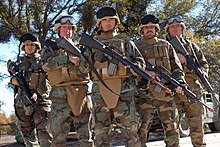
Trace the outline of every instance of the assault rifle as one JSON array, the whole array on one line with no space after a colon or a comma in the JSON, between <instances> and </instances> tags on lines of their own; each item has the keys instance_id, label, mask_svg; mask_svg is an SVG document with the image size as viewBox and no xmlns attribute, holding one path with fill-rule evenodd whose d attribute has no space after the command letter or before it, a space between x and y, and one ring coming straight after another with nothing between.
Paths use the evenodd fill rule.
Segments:
<instances>
[{"instance_id":1,"label":"assault rifle","mask_svg":"<svg viewBox=\"0 0 220 147\"><path fill-rule=\"evenodd\" d=\"M30 90L28 85L27 84L25 79L22 73L18 71L20 70L18 68L16 64L16 63L10 60L9 59L7 63L8 69L8 71L10 75L17 78L19 85L19 87L23 90L24 90L25 93L28 98L28 99L32 105L36 105L38 103L34 100L30 98L33 96L33 95Z\"/></svg>"},{"instance_id":2,"label":"assault rifle","mask_svg":"<svg viewBox=\"0 0 220 147\"><path fill-rule=\"evenodd\" d=\"M72 41L69 41L66 37L62 37L57 43L57 45L58 47L63 49L68 52L74 55L75 56L80 57L81 51L81 50L74 45Z\"/></svg>"},{"instance_id":3,"label":"assault rifle","mask_svg":"<svg viewBox=\"0 0 220 147\"><path fill-rule=\"evenodd\" d=\"M48 39L45 41L45 46L48 47L50 47L54 50L58 50L59 49L56 42Z\"/></svg>"},{"instance_id":4,"label":"assault rifle","mask_svg":"<svg viewBox=\"0 0 220 147\"><path fill-rule=\"evenodd\" d=\"M208 92L212 93L212 95L215 99L218 104L217 106L217 108L220 104L219 100L215 97L215 93L211 85L207 79L205 75L203 75L201 68L200 70L198 59L197 59L195 54L194 53L195 60L193 59L182 44L178 38L179 37L175 37L169 40L169 41L173 47L177 49L182 55L183 53L183 55L186 59L187 65L185 66L187 66L189 70L194 70L197 75L202 83L203 83L205 87L208 91Z\"/></svg>"},{"instance_id":5,"label":"assault rifle","mask_svg":"<svg viewBox=\"0 0 220 147\"><path fill-rule=\"evenodd\" d=\"M33 96L33 95L30 90L28 85L27 84L23 75L19 70L15 62L14 62L10 60L8 60L7 65L8 71L10 75L10 76L15 77L17 78L18 82L19 85L15 87L14 89L14 93L16 94L18 89L18 86L23 90L24 90L25 93L30 104L32 104L32 105L35 110L37 109L36 104L37 106L37 102L34 100L30 98ZM15 110L15 113L18 119L24 122L26 121L22 119L17 112L16 106L15 108L14 106Z\"/></svg>"},{"instance_id":6,"label":"assault rifle","mask_svg":"<svg viewBox=\"0 0 220 147\"><path fill-rule=\"evenodd\" d=\"M74 44L64 37L63 36L61 40L57 42L57 46L70 53L78 57L80 56L80 54L85 58L88 63L90 67L96 75L100 80L101 83L108 89L112 92L117 95L120 95L118 94L117 94L110 89L109 88L102 79L102 78L96 70L92 62L91 64L90 62L81 52ZM109 49L110 50L106 50L103 48L104 51L102 52L108 52L108 55L110 55L114 61L119 61L123 63L123 64L127 66L128 65L132 66L132 69L148 80L151 81L156 84L162 88L166 90L167 93L171 93L171 90L164 86L160 83L156 81L148 74L143 70L141 69L136 65L127 59L128 58L120 57L122 56L115 53L117 52L113 52ZM83 42L84 37L83 36L88 34L83 34L81 40L80 39L81 43L79 44L84 45ZM102 48L97 48L101 50L102 50ZM91 41L88 43L92 43ZM93 47L91 46L87 45L90 47ZM86 44L85 46L87 46Z\"/></svg>"},{"instance_id":7,"label":"assault rifle","mask_svg":"<svg viewBox=\"0 0 220 147\"><path fill-rule=\"evenodd\" d=\"M134 71L145 79L150 81L158 85L162 88L166 90L165 91L170 93L172 91L158 82L147 73L125 57L122 56L113 49L104 45L104 44L95 39L89 35L85 33L83 33L81 38L79 42L82 46L83 45L100 50L101 51L118 60L123 64L128 67L129 67L134 70ZM180 86L186 95L193 100L198 101L212 112L214 112L213 108L211 108L198 99L196 95L188 89L186 88L177 81L170 76L164 72L163 72L158 68L157 68L148 62L145 63L149 66L159 75L176 87Z\"/></svg>"}]
</instances>

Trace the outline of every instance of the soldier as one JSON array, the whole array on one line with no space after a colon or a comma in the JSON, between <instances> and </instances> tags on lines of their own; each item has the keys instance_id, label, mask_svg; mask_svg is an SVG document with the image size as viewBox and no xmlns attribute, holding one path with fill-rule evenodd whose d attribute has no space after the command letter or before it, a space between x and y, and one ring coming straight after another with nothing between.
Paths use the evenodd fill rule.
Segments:
<instances>
[{"instance_id":1,"label":"soldier","mask_svg":"<svg viewBox=\"0 0 220 147\"><path fill-rule=\"evenodd\" d=\"M15 73L14 69L15 70L23 75L26 83L29 87L30 91L32 94L31 100L28 98L24 88L21 88L21 83L19 83L19 79L15 76L11 78L11 83L14 88L18 88L14 106L15 110L18 120L18 127L21 132L24 139L25 145L29 147L35 147L39 146L46 147L50 147L51 140L51 136L47 132L47 126L48 116L51 109L51 100L48 99L50 88L51 88L46 77L46 73L42 70L41 59L41 55L37 52L41 50L41 45L37 37L30 33L26 33L20 37L20 44L19 46L21 51L25 51L25 55L23 57L19 57L18 61L14 63L12 62L8 62L8 69L10 73ZM36 104L32 105L31 101L36 101Z\"/></svg>"},{"instance_id":2,"label":"soldier","mask_svg":"<svg viewBox=\"0 0 220 147\"><path fill-rule=\"evenodd\" d=\"M136 89L133 76L130 69L119 62L114 62L114 58L108 56L103 52L97 49L92 48L92 52L94 65L97 70L102 78L103 79L99 79L92 71L93 82L92 91L92 98L94 106L94 115L95 125L94 129L95 135L95 145L99 147L105 147L110 146L110 137L111 133L112 125L115 124L120 127L122 136L125 140L126 146L134 147L139 147L140 145L139 139L137 133L137 124L138 120L136 116L137 114L135 109L134 98L135 91ZM117 31L117 26L120 22L115 9L111 7L101 7L97 12L97 21L96 25L99 29L98 37L96 35L96 39L109 46L115 46L114 50L123 56L125 56L129 59L134 62L136 57L141 57L138 51L126 35L120 34ZM99 80L103 80L107 85L106 88ZM107 89L108 86L111 90Z\"/></svg>"},{"instance_id":3,"label":"soldier","mask_svg":"<svg viewBox=\"0 0 220 147\"><path fill-rule=\"evenodd\" d=\"M190 129L190 133L191 139L193 146L197 147L201 147L206 146L206 144L203 139L204 136L202 119L203 109L202 104L196 102L187 100L186 96L182 96L178 95L175 98L180 117L183 111L184 112ZM168 41L174 37L178 37L180 41L187 51L193 58L197 63L198 60L198 65L200 66L202 70L204 75L207 76L208 74L208 64L202 52L197 45L193 43L187 39L185 39L183 35L183 30L187 29L186 28L186 27L181 16L177 15L178 16L173 16L167 19L165 29L168 34L167 39L169 40ZM187 68L186 64L186 60L184 56L175 48L176 51L184 70L185 76L186 81L189 86L190 90L194 92L200 99L201 97L201 91L202 87L197 75L192 71ZM178 124L181 121L179 120ZM197 62L196 60L197 57Z\"/></svg>"},{"instance_id":4,"label":"soldier","mask_svg":"<svg viewBox=\"0 0 220 147\"><path fill-rule=\"evenodd\" d=\"M49 123L51 132L53 137L52 142L52 147L61 147L66 146L66 138L70 129L70 125L72 121L76 130L79 141L82 147L93 147L93 142L91 138L90 124L91 116L91 111L87 104L88 100L86 94L87 94L89 78L88 69L81 64L82 58L74 56L64 50L60 48L56 48L56 43L54 44L50 44L44 49L42 57L44 58L44 62L43 69L48 73L48 77L52 88L50 95L50 99L52 100L52 109ZM58 41L63 37L68 38L69 42L73 43L71 39L73 37L73 33L76 29L75 20L71 15L64 14L66 15L60 15L55 22L54 28L55 32L59 35Z\"/></svg>"},{"instance_id":5,"label":"soldier","mask_svg":"<svg viewBox=\"0 0 220 147\"><path fill-rule=\"evenodd\" d=\"M166 146L179 147L179 138L177 129L175 121L175 111L176 109L174 101L173 95L166 93L165 90L161 89L155 84L150 84L147 80L141 79L138 83L139 94L136 98L136 107L141 116L141 125L138 131L139 136L143 147L144 147L147 139L148 132L153 121L153 118L156 112L161 120L164 129L165 135L165 140ZM159 24L159 19L153 15L146 15L141 19L141 23L138 29L139 34L143 35L143 39L136 42L138 48L144 57L145 61L146 61L166 72L172 73L171 76L181 83L185 84L184 83L184 79L181 65L175 52L173 48L168 41L155 37L160 30ZM164 85L169 87L171 86L168 82L161 77L157 76L154 71L147 66L146 71L154 78L159 81ZM177 90L180 94L181 92L180 86Z\"/></svg>"}]
</instances>

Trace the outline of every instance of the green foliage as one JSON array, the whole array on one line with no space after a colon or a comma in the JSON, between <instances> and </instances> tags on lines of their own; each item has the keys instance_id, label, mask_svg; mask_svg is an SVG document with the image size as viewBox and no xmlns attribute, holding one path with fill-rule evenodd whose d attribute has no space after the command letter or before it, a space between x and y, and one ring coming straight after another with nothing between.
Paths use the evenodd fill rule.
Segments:
<instances>
[{"instance_id":1,"label":"green foliage","mask_svg":"<svg viewBox=\"0 0 220 147\"><path fill-rule=\"evenodd\" d=\"M208 61L210 68L209 75L209 79L216 90L217 92L220 84L220 58L219 60L220 54L220 38L218 37L214 37L214 38L207 41L203 44L202 43L201 48L204 52Z\"/></svg>"}]
</instances>

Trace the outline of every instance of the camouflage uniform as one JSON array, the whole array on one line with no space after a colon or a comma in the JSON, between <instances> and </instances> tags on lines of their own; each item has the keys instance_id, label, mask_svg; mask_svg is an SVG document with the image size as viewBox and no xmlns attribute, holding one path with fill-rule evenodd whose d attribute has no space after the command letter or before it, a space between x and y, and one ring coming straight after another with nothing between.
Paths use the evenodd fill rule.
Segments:
<instances>
[{"instance_id":1,"label":"camouflage uniform","mask_svg":"<svg viewBox=\"0 0 220 147\"><path fill-rule=\"evenodd\" d=\"M19 72L23 73L25 78L26 82L29 86L30 91L37 94L37 101L34 107L31 102L27 97L24 91L20 88L18 88L18 92L16 96L14 105L16 114L18 119L17 120L17 125L23 136L25 145L31 147L35 147L39 146L46 147L50 147L51 137L47 132L47 126L48 116L51 109L51 102L48 98L50 89L51 88L47 79L46 78L46 73L42 69L41 60L41 56L37 52L33 54L25 54L25 56L19 58L16 64L19 70ZM21 40L20 49L24 51L24 43L29 41L35 44L41 49L40 44L36 37L31 34L26 34L20 37L20 42Z\"/></svg>"},{"instance_id":2,"label":"camouflage uniform","mask_svg":"<svg viewBox=\"0 0 220 147\"><path fill-rule=\"evenodd\" d=\"M143 147L144 147L147 139L148 132L153 121L153 118L156 112L161 120L164 129L165 135L165 142L167 147L179 147L179 138L177 128L175 121L175 111L176 109L173 96L165 92L164 88L159 92L155 91L156 85L154 84L150 84L147 80L142 79L138 82L139 92L136 98L136 107L141 116L141 125L138 132ZM149 62L153 65L162 69L162 67L167 71L173 75L171 76L183 84L184 81L183 74L181 65L175 52L172 46L165 40L156 38L156 31L159 32L160 28L158 24L159 20L153 15L147 15L141 19L141 24L139 28L139 33L144 35L144 39L137 41L136 44L138 48L142 54L145 60ZM145 26L155 26L155 34L150 37L146 36L142 31ZM166 81L164 81L164 85L171 88L171 85ZM147 70L149 71L151 70L147 66ZM163 81L163 77L159 77L162 81Z\"/></svg>"},{"instance_id":3,"label":"camouflage uniform","mask_svg":"<svg viewBox=\"0 0 220 147\"><path fill-rule=\"evenodd\" d=\"M194 147L202 147L206 146L206 144L203 139L204 136L202 119L203 109L203 108L202 104L194 101L190 101L185 97L187 96L176 95L175 98L176 103L178 110L179 116L181 116L183 112L185 113L186 121L190 129L190 133L191 141ZM199 64L205 75L207 75L208 71L208 64L202 52L197 45L188 40L181 37L180 40L183 45L189 54L195 59L194 57L195 55L199 62ZM185 64L182 64L184 70L185 76L186 81L189 86L190 90L196 94L198 98L201 98L201 93L202 89L200 81L197 78L197 76L194 71L190 71ZM173 16L168 19L173 19L173 22L167 23L166 28L165 26L166 32L167 30L170 25L179 24L183 27L181 28L186 29L185 25L183 22L182 18L179 16ZM172 36L168 36L168 40L172 39L170 37ZM181 53L176 49L175 49L177 53ZM180 119L179 118L178 123L179 124L180 123ZM177 17L181 18L179 20Z\"/></svg>"},{"instance_id":4,"label":"camouflage uniform","mask_svg":"<svg viewBox=\"0 0 220 147\"><path fill-rule=\"evenodd\" d=\"M76 66L71 62L69 60L69 54L60 48L54 49L53 45L48 45L50 46L44 48L42 55L44 62L43 69L48 73L48 77L51 84L52 88L50 95L50 99L52 100L52 109L49 122L49 130L52 134L53 137L52 142L52 147L61 147L66 146L66 138L70 129L70 125L72 121L77 133L77 137L82 147L93 147L93 142L91 138L90 124L91 116L91 109L87 105L88 100L86 95L87 93L89 78L88 73L88 69L82 65ZM55 26L55 31L58 32L58 29L62 26L72 26L74 30L77 27L72 22L73 17L69 15L61 15L57 20ZM72 41L70 38L69 40L71 43ZM65 18L66 20L61 20ZM66 21L62 23L61 21Z\"/></svg>"},{"instance_id":5,"label":"camouflage uniform","mask_svg":"<svg viewBox=\"0 0 220 147\"><path fill-rule=\"evenodd\" d=\"M119 127L122 133L121 134L125 141L126 146L136 147L140 146L139 139L137 133L137 124L138 120L134 102L134 96L136 89L134 81L132 74L129 68L125 66L121 63L115 64L115 66L113 74L109 74L108 70L110 67L111 61L111 57L107 57L104 53L96 49L92 49L92 58L95 67L108 87L120 96L113 93L104 86L93 72L92 73L93 80L92 93L92 99L94 106L94 117L95 125L94 129L95 135L95 145L99 147L105 147L110 146L110 138L112 126L114 124ZM137 57L141 55L137 51L131 43L127 36L117 33L115 29L106 32L102 31L100 35L95 38L100 41L106 45L112 45L117 47L116 51L123 56L125 56L129 59L133 61ZM119 23L119 20L113 7L102 7L97 13L98 23L97 21L97 26L100 27L99 24L103 19L108 18L115 18L117 23Z\"/></svg>"}]
</instances>

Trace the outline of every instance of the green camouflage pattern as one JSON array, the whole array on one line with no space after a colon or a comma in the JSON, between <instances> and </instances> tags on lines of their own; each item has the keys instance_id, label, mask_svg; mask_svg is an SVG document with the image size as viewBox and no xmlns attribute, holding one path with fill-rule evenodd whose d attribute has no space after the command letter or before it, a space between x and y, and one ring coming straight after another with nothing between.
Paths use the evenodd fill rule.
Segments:
<instances>
[{"instance_id":1,"label":"green camouflage pattern","mask_svg":"<svg viewBox=\"0 0 220 147\"><path fill-rule=\"evenodd\" d=\"M139 136L143 147L144 147L147 140L148 133L152 123L156 112L161 120L164 131L165 136L164 139L165 142L167 147L178 147L179 145L179 137L177 128L176 117L176 109L174 101L172 96L169 95L162 92L159 100L153 95L149 89L147 90L139 90L139 93L137 97L136 95L136 106L137 110L140 114L141 119L140 120L140 127L138 131ZM165 100L160 100L163 98Z\"/></svg>"},{"instance_id":2,"label":"green camouflage pattern","mask_svg":"<svg viewBox=\"0 0 220 147\"><path fill-rule=\"evenodd\" d=\"M83 110L79 116L74 116L70 107L67 101L67 93L65 87L57 86L53 86L51 92L50 97L53 103L52 104L52 109L49 121L49 131L52 135L53 137L52 144L50 144L54 147L61 147L66 146L66 138L70 129L70 124L73 123L74 127L76 129L78 140L79 138L80 146L85 147L93 147L93 142L91 139L90 123L91 117L91 111L87 106L86 104L83 109Z\"/></svg>"},{"instance_id":3,"label":"green camouflage pattern","mask_svg":"<svg viewBox=\"0 0 220 147\"><path fill-rule=\"evenodd\" d=\"M136 92L136 87L133 80L127 79L123 79L121 89L119 100L115 108L109 109L111 108L108 108L102 97L100 93L98 84L94 82L92 89L92 99L94 107L94 119L95 123L94 127L95 137L95 145L101 147L105 147L110 146L110 137L112 129L113 124L120 128L122 136L125 140L125 144L129 147L140 146L139 142L139 138L137 134L137 124L139 121L139 116L135 108L134 98L135 90Z\"/></svg>"},{"instance_id":4,"label":"green camouflage pattern","mask_svg":"<svg viewBox=\"0 0 220 147\"><path fill-rule=\"evenodd\" d=\"M171 95L166 93L162 88L160 92L155 92L155 84L149 83L146 79L141 79L138 83L138 94L135 98L137 111L139 112L141 117L140 122L140 127L138 131L142 146L144 147L147 140L148 133L152 123L156 112L161 120L164 130L164 135L165 133L164 141L167 147L179 147L179 135L176 120L178 116L176 106L174 102L174 97ZM144 57L144 60L149 62L155 66L157 66L162 70L171 74L171 76L181 83L185 82L182 66L181 65L174 49L168 41L162 39L158 39L157 37L150 38L144 37L144 39L137 41L136 44L139 49ZM173 86L169 84L165 81L164 85L170 87L168 88L173 88ZM148 67L146 67L147 70L152 70ZM163 78L159 77L161 79Z\"/></svg>"},{"instance_id":5,"label":"green camouflage pattern","mask_svg":"<svg viewBox=\"0 0 220 147\"><path fill-rule=\"evenodd\" d=\"M191 141L194 147L205 147L206 145L206 144L203 138L204 138L203 122L202 117L203 111L203 107L201 103L194 101L187 100L187 98L183 96L177 95L176 97L175 95L175 100L177 107L179 115L180 117L184 111L185 114L186 122L188 125L190 129L190 133ZM188 82L189 81L195 80L192 78L186 78L186 82L187 81L190 87L194 86L193 87L192 92L194 92L197 96L197 97L201 98L201 86L198 82L198 81L193 84L193 83ZM180 124L180 118L178 121L178 124ZM189 80L190 79L192 80Z\"/></svg>"},{"instance_id":6,"label":"green camouflage pattern","mask_svg":"<svg viewBox=\"0 0 220 147\"><path fill-rule=\"evenodd\" d=\"M36 106L33 107L30 101L27 97L24 91L22 91L19 87L18 92L18 93L15 99L15 105L14 103L16 113L18 117L17 121L18 127L22 134L24 138L24 142L26 146L30 147L35 146L33 147L37 146L50 147L51 137L47 131L47 127L48 115L51 110L51 100L48 99L50 88L51 88L46 79L45 78L42 82L37 85L36 84L36 89L30 89L32 93L36 93L37 95L37 102ZM21 59L18 64L19 70L25 72L25 76L26 82L28 85L30 81L30 77L32 73L38 73L45 74L42 69L41 66L41 59L39 55L40 54L35 54L32 56L25 56L19 59Z\"/></svg>"},{"instance_id":7,"label":"green camouflage pattern","mask_svg":"<svg viewBox=\"0 0 220 147\"><path fill-rule=\"evenodd\" d=\"M25 114L25 111L22 106L22 103L17 102L20 100L16 99L16 104L15 108L20 118L22 118L23 121L22 121L17 118L16 120L16 124L23 137L25 146L30 147L40 147L37 136L37 132L35 126L35 125L31 117L31 116Z\"/></svg>"},{"instance_id":8,"label":"green camouflage pattern","mask_svg":"<svg viewBox=\"0 0 220 147\"><path fill-rule=\"evenodd\" d=\"M140 141L137 132L137 127L139 120L139 115L136 110L134 100L134 96L137 91L135 82L133 76L134 72L130 68L126 67L126 78L109 74L109 78L114 78L118 79L121 84L121 90L118 91L120 95L117 102L115 107L109 108L105 102L106 97L104 98L100 92L100 88L98 84L100 81L100 79L94 80L92 88L92 98L94 109L93 108L94 127L95 137L94 142L95 140L95 146L104 147L110 146L111 132L114 126L119 127L121 131L122 137L125 141L125 147L140 147ZM96 36L96 39L108 46L115 46L114 50L123 56L140 66L143 66L143 59L139 51L129 37L124 34L119 34L114 30L107 32L102 32L100 35ZM102 64L102 61L96 60L92 55L92 61L98 63ZM110 63L111 57L107 57L105 62ZM93 54L97 52L96 48L93 50ZM116 73L120 70L116 67ZM96 67L97 69L100 67Z\"/></svg>"},{"instance_id":9,"label":"green camouflage pattern","mask_svg":"<svg viewBox=\"0 0 220 147\"><path fill-rule=\"evenodd\" d=\"M188 100L185 96L176 95L175 99L178 110L179 116L181 116L183 111L185 113L186 121L187 122L190 129L190 133L191 141L194 147L205 147L206 145L204 138L203 122L202 120L203 108L202 104L201 104L197 102ZM196 44L195 44L188 40L181 38L180 40L181 42L184 46L189 54L193 56L195 55L197 58L201 69L204 74L204 75L208 76L208 67L209 69L208 63L203 53ZM201 84L197 78L197 76L194 71L190 71L185 64L183 65L182 65L184 70L185 76L186 81L189 86L190 90L196 94L198 98L201 98L202 87ZM180 120L178 120L178 125L180 122ZM179 53L178 50L177 53Z\"/></svg>"},{"instance_id":10,"label":"green camouflage pattern","mask_svg":"<svg viewBox=\"0 0 220 147\"><path fill-rule=\"evenodd\" d=\"M80 63L81 66L76 66L68 60L68 54L62 49L53 50L51 47L45 47L42 52L43 64L44 70L48 72L59 69L66 68L70 74L76 74L80 79L80 77L84 78L85 83L80 83L80 80L77 84L73 78L69 78L69 80L65 81L61 81L60 85L53 86L49 97L52 101L52 109L49 121L49 127L48 131L53 135L52 144L53 147L61 147L66 146L66 138L70 129L71 122L75 127L77 133L77 137L79 140L79 146L86 147L92 147L94 146L92 138L90 126L91 124L91 107L90 109L86 103L82 111L78 117L74 115L70 106L67 100L67 92L66 87L76 84L76 85L80 85L85 84L89 82L87 74L88 72L87 68ZM83 60L82 57L80 57L80 60ZM88 98L87 101L88 104ZM53 78L55 77L50 77Z\"/></svg>"}]
</instances>

